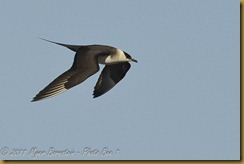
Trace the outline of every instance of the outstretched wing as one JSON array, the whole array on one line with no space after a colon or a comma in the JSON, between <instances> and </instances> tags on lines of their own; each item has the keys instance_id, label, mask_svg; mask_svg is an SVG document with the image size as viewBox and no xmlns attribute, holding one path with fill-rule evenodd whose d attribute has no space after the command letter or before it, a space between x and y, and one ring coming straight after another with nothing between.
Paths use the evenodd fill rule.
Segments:
<instances>
[{"instance_id":1,"label":"outstretched wing","mask_svg":"<svg viewBox=\"0 0 244 164\"><path fill-rule=\"evenodd\" d=\"M124 63L120 63L111 65L106 65L100 75L95 87L94 86L93 98L94 98L98 97L102 95L108 91L112 88L121 80L122 80L130 68L131 67L129 63L127 62L122 62Z\"/></svg>"},{"instance_id":2,"label":"outstretched wing","mask_svg":"<svg viewBox=\"0 0 244 164\"><path fill-rule=\"evenodd\" d=\"M69 69L69 70L65 72L58 77L54 80L47 86L42 90L33 98L32 102L40 100L46 98L51 97L64 92L70 88L72 87L69 87L69 88L65 85L72 84L73 86L75 85L75 81L73 81L69 80L73 77L73 78L77 76L77 72L75 70Z\"/></svg>"},{"instance_id":3,"label":"outstretched wing","mask_svg":"<svg viewBox=\"0 0 244 164\"><path fill-rule=\"evenodd\" d=\"M91 54L89 56L86 51L79 50L78 51L75 56L74 62L71 68L67 71L62 74L54 80L47 86L42 90L33 98L32 102L35 101L54 96L64 92L69 89L81 83L89 77L99 71L99 67L98 65L96 56ZM86 62L81 62L83 61L88 61Z\"/></svg>"}]
</instances>

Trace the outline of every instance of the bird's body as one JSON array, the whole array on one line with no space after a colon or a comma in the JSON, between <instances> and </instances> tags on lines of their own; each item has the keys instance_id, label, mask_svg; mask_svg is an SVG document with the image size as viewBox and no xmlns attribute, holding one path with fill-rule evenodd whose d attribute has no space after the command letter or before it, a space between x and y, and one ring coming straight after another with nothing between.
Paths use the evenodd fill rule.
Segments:
<instances>
[{"instance_id":1,"label":"bird's body","mask_svg":"<svg viewBox=\"0 0 244 164\"><path fill-rule=\"evenodd\" d=\"M130 61L138 62L128 54L120 49L109 46L101 45L89 45L85 46L79 45L69 45L45 40L65 47L66 47L75 52L76 52L73 63L70 69L65 72L59 76L54 80L34 97L32 101L36 101L56 95L62 93L71 88L81 83L91 76L99 71L99 64L105 64L104 68L100 75L93 92L94 98L100 96L105 93L117 84L120 80L124 78L125 75L130 68Z\"/></svg>"}]
</instances>

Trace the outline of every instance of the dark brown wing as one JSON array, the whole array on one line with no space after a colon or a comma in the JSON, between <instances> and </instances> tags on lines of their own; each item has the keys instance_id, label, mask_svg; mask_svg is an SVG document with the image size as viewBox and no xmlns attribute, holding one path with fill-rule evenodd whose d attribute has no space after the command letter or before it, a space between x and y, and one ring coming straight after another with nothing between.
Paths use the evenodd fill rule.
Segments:
<instances>
[{"instance_id":1,"label":"dark brown wing","mask_svg":"<svg viewBox=\"0 0 244 164\"><path fill-rule=\"evenodd\" d=\"M108 91L112 88L121 80L122 80L130 68L130 64L128 62L124 62L124 63L115 64L111 65L106 65L100 75L95 87L94 86L93 98L94 98L98 97L102 95Z\"/></svg>"},{"instance_id":2,"label":"dark brown wing","mask_svg":"<svg viewBox=\"0 0 244 164\"><path fill-rule=\"evenodd\" d=\"M46 98L51 97L64 92L70 88L71 88L79 84L85 80L92 75L99 71L99 67L97 62L97 58L95 55L91 54L90 55L88 51L80 49L77 53L76 53L73 65L72 66L69 70L65 72L58 77L42 90L34 97L32 101L37 101Z\"/></svg>"}]
</instances>

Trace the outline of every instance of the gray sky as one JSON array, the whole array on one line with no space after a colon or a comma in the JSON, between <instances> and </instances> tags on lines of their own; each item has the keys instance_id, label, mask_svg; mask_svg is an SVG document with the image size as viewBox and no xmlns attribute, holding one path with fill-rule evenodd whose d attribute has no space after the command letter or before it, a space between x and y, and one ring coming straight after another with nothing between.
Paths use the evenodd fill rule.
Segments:
<instances>
[{"instance_id":1,"label":"gray sky","mask_svg":"<svg viewBox=\"0 0 244 164\"><path fill-rule=\"evenodd\" d=\"M229 159L240 159L240 87L240 64L239 1L221 0L187 0L119 1L110 0L96 1L73 0L69 1L49 1L33 0L16 1L0 1L0 8L1 79L0 106L0 127L1 131L0 140L0 159L7 159L161 159L165 160L194 159ZM132 67L123 80L109 92L99 98L93 99L92 95L99 73L93 76L80 85L71 89L60 95L35 103L30 102L34 96L50 82L70 67L73 61L74 53L67 49L38 39L39 37L70 44L103 44L117 47L127 52L140 63L132 63ZM22 150L20 154L11 154L15 149ZM53 150L63 154L53 154Z\"/></svg>"}]
</instances>

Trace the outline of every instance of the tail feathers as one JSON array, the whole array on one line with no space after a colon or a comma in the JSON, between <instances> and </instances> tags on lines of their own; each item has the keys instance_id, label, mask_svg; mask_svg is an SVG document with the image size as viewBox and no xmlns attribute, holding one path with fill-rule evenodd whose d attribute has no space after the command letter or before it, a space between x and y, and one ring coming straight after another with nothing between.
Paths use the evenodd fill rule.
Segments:
<instances>
[{"instance_id":1,"label":"tail feathers","mask_svg":"<svg viewBox=\"0 0 244 164\"><path fill-rule=\"evenodd\" d=\"M79 51L77 50L82 46L80 45L72 45L60 43L52 41L46 39L40 38L41 39L45 41L53 43L58 45L63 46L75 52Z\"/></svg>"}]
</instances>

